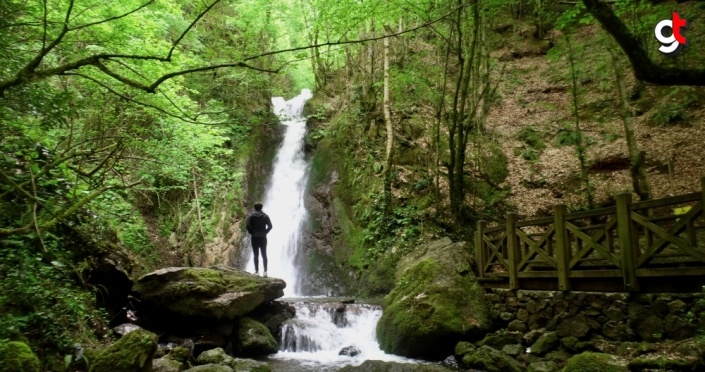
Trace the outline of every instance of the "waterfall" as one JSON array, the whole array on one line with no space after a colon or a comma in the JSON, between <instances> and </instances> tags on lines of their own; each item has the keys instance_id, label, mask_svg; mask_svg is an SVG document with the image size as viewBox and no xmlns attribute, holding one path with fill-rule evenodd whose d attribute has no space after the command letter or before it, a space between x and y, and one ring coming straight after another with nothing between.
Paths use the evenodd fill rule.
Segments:
<instances>
[{"instance_id":1,"label":"waterfall","mask_svg":"<svg viewBox=\"0 0 705 372\"><path fill-rule=\"evenodd\" d=\"M302 225L308 216L304 204L304 194L308 172L308 166L304 158L303 147L303 140L306 130L306 120L302 113L305 102L312 97L311 90L303 89L301 94L287 101L281 97L273 97L272 101L274 112L279 118L282 124L286 126L286 130L283 141L277 151L271 180L266 189L263 201L263 211L269 215L273 228L267 236L268 272L269 276L280 278L286 281L285 296L290 297L300 294L297 268L295 264L301 236ZM252 254L246 270L250 271L255 267ZM260 257L260 269L263 270L262 265Z\"/></svg>"},{"instance_id":2,"label":"waterfall","mask_svg":"<svg viewBox=\"0 0 705 372\"><path fill-rule=\"evenodd\" d=\"M345 365L358 365L367 360L381 360L411 363L418 362L410 359L385 353L380 349L376 339L376 325L383 311L379 305L355 304L344 304L329 298L306 298L302 301L290 302L296 308L296 317L284 323L281 331L280 352L273 356L273 365L276 370L319 371L333 371ZM288 363L284 368L275 368L285 361Z\"/></svg>"},{"instance_id":3,"label":"waterfall","mask_svg":"<svg viewBox=\"0 0 705 372\"><path fill-rule=\"evenodd\" d=\"M296 310L296 317L285 322L281 329L280 351L269 358L274 371L300 372L317 371L334 371L345 365L352 364L358 365L369 359L412 362L416 361L384 353L379 347L375 333L376 325L382 313L381 307L375 305L353 304L344 304L334 299L318 297L291 298L301 295L299 273L296 266L298 249L301 242L301 230L308 215L303 202L308 173L308 165L304 159L303 140L306 129L305 119L302 115L304 103L313 95L305 88L300 95L287 101L281 97L272 98L274 112L286 128L284 139L276 154L271 182L266 187L262 210L270 216L273 228L268 235L268 276L284 279L287 284L284 295ZM254 268L252 255L247 266L248 272Z\"/></svg>"}]
</instances>

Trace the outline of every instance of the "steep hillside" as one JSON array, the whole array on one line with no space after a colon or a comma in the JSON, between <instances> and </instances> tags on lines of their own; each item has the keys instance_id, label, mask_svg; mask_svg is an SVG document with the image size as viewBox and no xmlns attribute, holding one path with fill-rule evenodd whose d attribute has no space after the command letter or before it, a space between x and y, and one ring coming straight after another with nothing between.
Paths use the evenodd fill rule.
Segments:
<instances>
[{"instance_id":1,"label":"steep hillside","mask_svg":"<svg viewBox=\"0 0 705 372\"><path fill-rule=\"evenodd\" d=\"M704 144L705 88L637 85L626 60L612 40L595 21L571 30L546 29L539 39L535 25L518 18L512 24L493 24L488 39L491 66L486 123L473 125L466 150L465 180L467 187L464 199L468 211L461 220L450 213L448 174L449 143L448 110L440 120L436 106L443 87L428 81L445 81L450 90L460 70L450 62L445 73L432 37L411 39L396 49L390 83L395 144L390 210L384 211L383 169L386 135L381 99L381 81L376 82L378 100L369 102L365 77L349 68L339 70L329 77L329 82L309 104L310 126L308 144L313 153L310 202L317 220L311 230L311 271L334 272L330 281L344 282L347 277L364 284L356 289L367 294L383 293L392 279L388 268L415 242L443 236L470 241L476 220L501 220L509 210L525 218L550 214L554 204L566 204L570 210L590 209L588 190L595 206L610 204L617 193L633 191L620 99L615 80L615 65L625 71L624 78L637 145L644 159L654 198L699 190L699 179L705 174ZM705 21L696 3L679 4L694 22ZM582 179L577 148L583 149L589 186ZM694 39L701 35L697 29L689 36Z\"/></svg>"}]
</instances>

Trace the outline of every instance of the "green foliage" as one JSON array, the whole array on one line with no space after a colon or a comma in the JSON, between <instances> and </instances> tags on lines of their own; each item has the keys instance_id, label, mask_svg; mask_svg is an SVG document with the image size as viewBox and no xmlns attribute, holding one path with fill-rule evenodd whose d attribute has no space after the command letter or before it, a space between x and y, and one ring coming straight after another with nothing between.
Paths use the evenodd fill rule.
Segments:
<instances>
[{"instance_id":1,"label":"green foliage","mask_svg":"<svg viewBox=\"0 0 705 372\"><path fill-rule=\"evenodd\" d=\"M519 140L523 141L525 145L524 147L515 149L514 155L519 155L526 160L531 161L537 161L541 153L546 147L542 137L543 135L537 128L532 125L529 125L522 128L517 135Z\"/></svg>"},{"instance_id":2,"label":"green foliage","mask_svg":"<svg viewBox=\"0 0 705 372\"><path fill-rule=\"evenodd\" d=\"M556 145L561 146L574 146L578 144L580 140L580 133L574 130L568 129L567 128L560 131L555 140Z\"/></svg>"},{"instance_id":3,"label":"green foliage","mask_svg":"<svg viewBox=\"0 0 705 372\"><path fill-rule=\"evenodd\" d=\"M664 102L654 107L648 117L649 123L656 126L669 126L681 123L689 123L689 118L687 114L687 110L699 102L699 98L696 90L691 87L675 87L669 89L663 100Z\"/></svg>"},{"instance_id":4,"label":"green foliage","mask_svg":"<svg viewBox=\"0 0 705 372\"><path fill-rule=\"evenodd\" d=\"M4 248L0 252L0 296L0 311L3 315L0 319L0 339L13 339L21 336L26 337L33 343L42 347L58 346L61 350L69 350L74 343L92 337L94 331L103 332L106 324L105 314L94 309L95 302L94 294L76 283L77 268L73 267L73 258L65 252L65 243L52 238L45 241L46 247L56 256L52 257L46 252L39 252L32 248L28 240L4 240L0 242Z\"/></svg>"}]
</instances>

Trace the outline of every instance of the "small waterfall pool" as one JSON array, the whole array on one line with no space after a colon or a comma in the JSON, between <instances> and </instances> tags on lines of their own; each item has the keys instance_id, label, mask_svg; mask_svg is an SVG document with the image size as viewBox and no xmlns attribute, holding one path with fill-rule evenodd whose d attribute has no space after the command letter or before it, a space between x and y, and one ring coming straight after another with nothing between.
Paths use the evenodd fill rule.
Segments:
<instances>
[{"instance_id":1,"label":"small waterfall pool","mask_svg":"<svg viewBox=\"0 0 705 372\"><path fill-rule=\"evenodd\" d=\"M267 359L274 371L298 372L309 371L335 371L346 365L358 365L369 359L413 363L417 361L385 353L380 349L375 336L376 325L382 313L380 305L352 304L342 304L340 299L321 297L301 297L298 269L296 265L301 239L301 231L308 215L304 203L304 195L308 174L308 165L304 157L303 141L306 130L306 119L302 114L305 102L312 97L310 90L304 89L301 94L287 101L281 97L273 97L272 102L274 111L286 127L285 137L276 154L271 180L266 188L262 210L270 216L273 228L267 237L268 243L267 251L269 260L268 270L269 276L283 279L287 284L284 301L295 307L297 315L284 323L281 334L280 351ZM245 270L252 272L255 266L251 256ZM245 241L248 249L250 241Z\"/></svg>"}]
</instances>

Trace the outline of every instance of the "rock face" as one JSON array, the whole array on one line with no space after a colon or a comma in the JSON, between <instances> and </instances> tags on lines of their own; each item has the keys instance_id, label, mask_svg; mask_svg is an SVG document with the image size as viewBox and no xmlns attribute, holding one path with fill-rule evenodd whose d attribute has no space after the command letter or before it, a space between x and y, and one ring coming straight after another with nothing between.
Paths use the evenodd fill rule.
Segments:
<instances>
[{"instance_id":1,"label":"rock face","mask_svg":"<svg viewBox=\"0 0 705 372\"><path fill-rule=\"evenodd\" d=\"M377 325L377 335L381 348L387 352L405 356L432 359L442 359L451 353L458 341L477 339L490 329L491 321L483 290L473 272L473 260L470 248L465 242L453 243L447 237L418 247L399 262L395 275L397 284L384 300L384 312Z\"/></svg>"},{"instance_id":2,"label":"rock face","mask_svg":"<svg viewBox=\"0 0 705 372\"><path fill-rule=\"evenodd\" d=\"M241 271L223 267L213 268L183 268L176 267L157 270L141 277L135 285L135 291L139 293L143 305L158 311L167 311L184 316L194 316L214 320L233 319L243 316L261 304L283 296L283 290L286 285L283 280L272 278L263 278Z\"/></svg>"}]
</instances>

